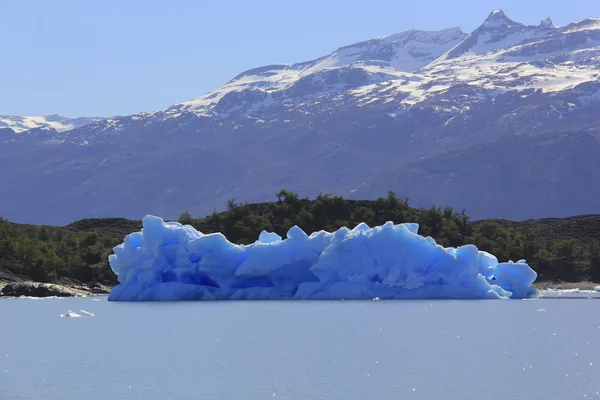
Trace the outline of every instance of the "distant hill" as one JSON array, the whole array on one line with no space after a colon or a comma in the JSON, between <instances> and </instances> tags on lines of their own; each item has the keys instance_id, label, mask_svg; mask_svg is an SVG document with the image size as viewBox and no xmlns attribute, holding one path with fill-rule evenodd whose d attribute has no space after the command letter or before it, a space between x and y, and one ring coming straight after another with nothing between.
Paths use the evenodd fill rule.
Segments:
<instances>
[{"instance_id":1,"label":"distant hill","mask_svg":"<svg viewBox=\"0 0 600 400\"><path fill-rule=\"evenodd\" d=\"M419 233L433 237L443 246L458 246L471 243L497 256L500 261L526 259L538 273L540 281L567 281L600 280L600 215L589 215L558 219L548 219L520 222L504 220L483 220L472 222L468 216L448 208L435 207L420 209L409 207L407 199L399 198L391 191L387 197L374 200L350 200L333 196L319 196L316 200L301 199L294 193L281 191L276 202L248 204L244 205L229 201L228 210L197 219L185 212L180 215L180 222L190 224L203 233L223 232L232 243L253 243L262 230L274 231L283 237L291 226L298 225L308 233L322 229L331 231L343 226L353 227L361 221L373 226L390 221L397 223L416 222L420 224ZM111 285L116 282L106 260L113 247L121 243L127 234L140 230L142 222L118 218L81 220L62 227L17 224L0 220L0 282L23 278L45 282L59 282L65 279L73 279L83 282L98 282Z\"/></svg>"}]
</instances>

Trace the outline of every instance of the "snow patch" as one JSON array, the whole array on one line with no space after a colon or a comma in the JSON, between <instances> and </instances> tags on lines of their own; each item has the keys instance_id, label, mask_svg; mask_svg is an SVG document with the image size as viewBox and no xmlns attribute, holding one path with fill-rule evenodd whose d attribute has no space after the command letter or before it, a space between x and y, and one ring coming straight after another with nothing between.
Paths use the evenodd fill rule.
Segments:
<instances>
[{"instance_id":1,"label":"snow patch","mask_svg":"<svg viewBox=\"0 0 600 400\"><path fill-rule=\"evenodd\" d=\"M18 133L37 128L50 128L55 130L58 132L64 132L86 125L102 120L102 118L89 118L85 117L81 118L70 118L57 115L43 116L20 116L7 115L3 116L0 116L0 128L9 128Z\"/></svg>"}]
</instances>

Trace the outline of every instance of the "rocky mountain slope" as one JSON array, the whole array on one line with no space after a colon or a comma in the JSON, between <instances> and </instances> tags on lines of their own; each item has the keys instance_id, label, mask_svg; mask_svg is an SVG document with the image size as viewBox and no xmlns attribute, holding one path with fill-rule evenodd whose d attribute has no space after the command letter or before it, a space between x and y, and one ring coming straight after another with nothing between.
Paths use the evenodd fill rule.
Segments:
<instances>
[{"instance_id":1,"label":"rocky mountain slope","mask_svg":"<svg viewBox=\"0 0 600 400\"><path fill-rule=\"evenodd\" d=\"M417 205L446 204L466 211L474 217L523 219L595 213L600 209L600 19L589 19L558 28L548 18L535 27L518 23L496 10L470 35L455 27L437 32L410 31L343 47L317 60L291 65L272 65L246 71L214 91L159 111L106 119L63 132L35 130L0 135L0 215L21 222L62 224L84 217L123 216L136 219L149 212L171 218L184 209L200 216L224 207L228 198L246 202L269 200L282 186L309 197L325 191L353 198L375 198L393 190Z\"/></svg>"}]
</instances>

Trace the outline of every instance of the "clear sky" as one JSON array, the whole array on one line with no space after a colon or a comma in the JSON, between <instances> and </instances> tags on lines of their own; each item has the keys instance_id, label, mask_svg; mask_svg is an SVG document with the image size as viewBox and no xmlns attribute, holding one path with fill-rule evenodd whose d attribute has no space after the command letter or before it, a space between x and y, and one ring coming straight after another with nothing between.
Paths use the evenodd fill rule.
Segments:
<instances>
[{"instance_id":1,"label":"clear sky","mask_svg":"<svg viewBox=\"0 0 600 400\"><path fill-rule=\"evenodd\" d=\"M600 17L600 0L440 0L418 1L384 0L234 0L0 0L0 114L33 115L61 114L69 116L108 116L163 109L172 104L190 99L216 88L246 69L267 64L300 62L325 55L342 45L415 28L433 30L458 26L468 33L481 24L491 11L502 8L512 20L535 25L548 15L560 26L591 17Z\"/></svg>"}]
</instances>

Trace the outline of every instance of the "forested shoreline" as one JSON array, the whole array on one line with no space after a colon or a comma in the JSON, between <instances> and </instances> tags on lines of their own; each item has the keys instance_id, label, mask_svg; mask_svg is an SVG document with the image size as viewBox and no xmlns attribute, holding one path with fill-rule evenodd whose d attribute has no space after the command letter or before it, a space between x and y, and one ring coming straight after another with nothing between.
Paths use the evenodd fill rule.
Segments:
<instances>
[{"instance_id":1,"label":"forested shoreline","mask_svg":"<svg viewBox=\"0 0 600 400\"><path fill-rule=\"evenodd\" d=\"M348 200L338 196L321 195L314 199L303 199L294 193L283 190L277 194L277 201L251 204L239 204L232 200L228 201L227 210L202 218L195 218L188 212L180 213L179 222L191 225L203 233L222 232L232 243L247 244L254 242L262 230L275 232L283 237L290 227L297 225L308 233L320 230L332 231L344 226L353 227L362 221L371 226L380 225L388 221L396 223L415 222L420 225L419 234L431 236L442 246L456 246L472 244L497 256L500 261L525 259L539 275L538 281L570 282L585 281L600 281L600 215L592 215L519 222L503 220L488 220L472 221L465 212L458 212L449 207L414 208L409 206L408 200L390 192L387 197L374 200ZM0 218L0 276L12 276L40 282L60 282L68 279L88 283L116 284L116 278L109 267L107 258L113 247L121 243L126 235L140 229L142 222L118 218L84 219L63 227L16 224Z\"/></svg>"}]
</instances>

